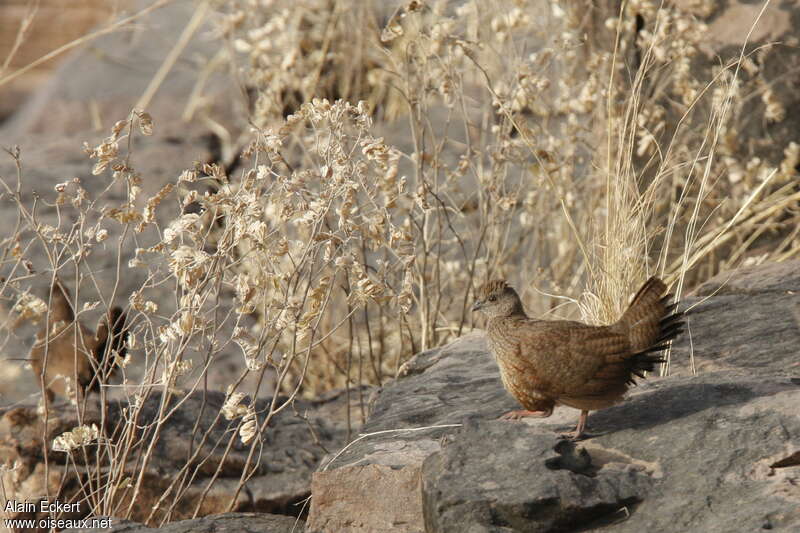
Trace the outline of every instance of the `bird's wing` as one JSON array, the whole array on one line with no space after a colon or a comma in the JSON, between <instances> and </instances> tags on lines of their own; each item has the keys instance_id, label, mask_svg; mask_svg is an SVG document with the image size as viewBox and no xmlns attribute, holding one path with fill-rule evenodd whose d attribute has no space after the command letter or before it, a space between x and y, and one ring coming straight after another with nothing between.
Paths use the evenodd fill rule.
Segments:
<instances>
[{"instance_id":1,"label":"bird's wing","mask_svg":"<svg viewBox=\"0 0 800 533\"><path fill-rule=\"evenodd\" d=\"M627 381L629 373L625 360L630 354L630 343L626 337L605 326L593 326L571 321L547 321L523 319L509 325L508 334L513 337L520 350L520 358L528 362L535 373L544 393L554 396L584 396L603 395L611 388L617 387L621 378L623 384Z\"/></svg>"}]
</instances>

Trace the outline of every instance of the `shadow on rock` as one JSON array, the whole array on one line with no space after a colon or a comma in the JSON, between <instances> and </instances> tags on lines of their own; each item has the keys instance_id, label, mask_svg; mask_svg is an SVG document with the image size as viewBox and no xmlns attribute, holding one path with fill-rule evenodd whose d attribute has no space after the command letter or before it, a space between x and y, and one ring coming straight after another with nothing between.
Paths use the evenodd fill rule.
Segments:
<instances>
[{"instance_id":1,"label":"shadow on rock","mask_svg":"<svg viewBox=\"0 0 800 533\"><path fill-rule=\"evenodd\" d=\"M623 404L604 410L592 413L589 419L589 426L603 435L613 432L628 429L638 430L651 428L665 424L705 410L746 403L759 397L771 396L786 390L792 390L797 387L789 382L785 384L775 383L768 387L756 382L722 383L694 383L690 381L685 384L675 384L631 397Z\"/></svg>"}]
</instances>

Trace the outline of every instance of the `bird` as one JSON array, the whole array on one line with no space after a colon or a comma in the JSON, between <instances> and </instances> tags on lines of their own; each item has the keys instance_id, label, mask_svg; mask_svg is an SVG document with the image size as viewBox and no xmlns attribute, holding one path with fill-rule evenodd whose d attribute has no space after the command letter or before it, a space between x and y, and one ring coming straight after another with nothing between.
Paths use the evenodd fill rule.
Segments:
<instances>
[{"instance_id":1,"label":"bird","mask_svg":"<svg viewBox=\"0 0 800 533\"><path fill-rule=\"evenodd\" d=\"M587 438L585 429L589 411L605 408L621 402L630 385L635 385L635 377L643 378L659 364L665 362L663 352L682 331L684 314L676 311L677 306L663 281L654 276L646 281L617 322L609 325L595 326L575 321L535 319L527 316L517 292L503 280L492 280L482 285L477 292L472 310L482 312L488 319L486 328L489 348L498 365L503 386L525 409L508 412L500 418L513 420L525 417L549 417L557 404L581 410L576 430L561 436L571 440Z\"/></svg>"},{"instance_id":2,"label":"bird","mask_svg":"<svg viewBox=\"0 0 800 533\"><path fill-rule=\"evenodd\" d=\"M113 307L101 317L94 334L75 318L68 291L59 278L55 278L50 290L50 302L47 322L37 334L28 358L37 381L43 386L43 393L51 404L56 394L66 399L72 399L65 377L78 385L74 388L79 405L87 393L99 389L100 384L110 375L113 368L115 351L121 357L125 356L128 333L126 315L120 307Z\"/></svg>"}]
</instances>

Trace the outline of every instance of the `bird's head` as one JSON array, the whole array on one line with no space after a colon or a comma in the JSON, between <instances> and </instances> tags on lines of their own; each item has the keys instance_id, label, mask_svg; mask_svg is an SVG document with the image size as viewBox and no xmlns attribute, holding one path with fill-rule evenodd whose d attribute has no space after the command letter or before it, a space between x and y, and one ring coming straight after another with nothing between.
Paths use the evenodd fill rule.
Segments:
<instances>
[{"instance_id":1,"label":"bird's head","mask_svg":"<svg viewBox=\"0 0 800 533\"><path fill-rule=\"evenodd\" d=\"M506 317L521 314L525 314L519 297L515 290L511 287L503 280L494 280L486 283L480 287L476 294L476 298L471 311L477 311L479 310L489 318Z\"/></svg>"}]
</instances>

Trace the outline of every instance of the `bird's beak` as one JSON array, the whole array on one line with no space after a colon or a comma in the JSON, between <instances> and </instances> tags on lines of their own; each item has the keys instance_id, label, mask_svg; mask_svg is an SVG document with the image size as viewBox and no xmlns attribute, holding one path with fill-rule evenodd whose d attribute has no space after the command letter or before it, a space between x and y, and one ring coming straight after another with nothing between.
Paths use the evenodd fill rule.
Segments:
<instances>
[{"instance_id":1,"label":"bird's beak","mask_svg":"<svg viewBox=\"0 0 800 533\"><path fill-rule=\"evenodd\" d=\"M479 310L483 307L483 303L479 301L475 301L471 309L473 313L474 312Z\"/></svg>"}]
</instances>

